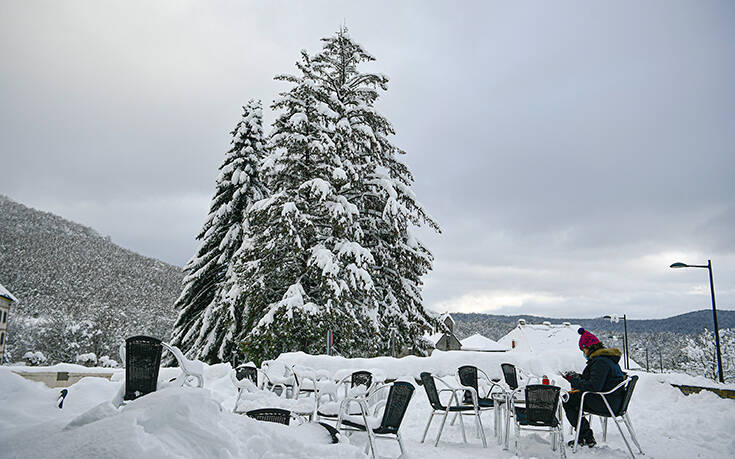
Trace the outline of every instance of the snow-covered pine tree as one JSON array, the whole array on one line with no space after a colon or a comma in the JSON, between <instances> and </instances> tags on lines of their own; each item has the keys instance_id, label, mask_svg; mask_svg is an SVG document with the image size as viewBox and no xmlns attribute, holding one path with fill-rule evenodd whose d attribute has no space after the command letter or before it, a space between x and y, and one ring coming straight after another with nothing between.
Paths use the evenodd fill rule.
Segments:
<instances>
[{"instance_id":1,"label":"snow-covered pine tree","mask_svg":"<svg viewBox=\"0 0 735 459\"><path fill-rule=\"evenodd\" d=\"M253 308L244 330L254 327L243 343L250 358L274 357L280 352L297 350L323 352L326 329L336 327L337 349L345 355L374 355L388 351L392 333L397 340L397 349L425 350L421 336L439 325L434 316L423 308L421 296L421 277L431 269L432 255L410 232L412 226L426 225L437 230L438 226L425 212L410 189L413 179L408 169L397 157L403 152L391 144L388 137L394 133L392 126L374 107L380 90L386 90L386 76L358 71L358 65L375 59L350 38L346 29L342 27L335 36L324 39L323 50L311 59L304 51L298 67L302 75L279 78L295 84L273 107L284 112L274 123L271 189L275 192L271 199L256 206L264 223L261 240L254 243L255 247L268 247L261 255L253 257L250 286L259 285L270 290L272 295Z\"/></svg>"},{"instance_id":2,"label":"snow-covered pine tree","mask_svg":"<svg viewBox=\"0 0 735 459\"><path fill-rule=\"evenodd\" d=\"M184 288L175 305L180 310L172 335L172 344L178 346L190 358L195 358L212 363L230 359L234 344L233 339L239 335L241 321L240 312L234 302L221 301L229 296L222 290L231 288L234 271L232 267L235 254L247 239L248 229L247 212L253 203L266 197L268 192L260 176L259 164L265 156L266 146L263 138L262 121L262 106L260 100L250 100L243 108L243 113L232 134L232 146L226 154L216 181L216 189L207 219L197 238L202 241L195 255L185 267Z\"/></svg>"},{"instance_id":3,"label":"snow-covered pine tree","mask_svg":"<svg viewBox=\"0 0 735 459\"><path fill-rule=\"evenodd\" d=\"M372 255L360 243L361 235L357 208L343 193L349 182L339 155L331 138L335 115L324 102L328 94L322 89L307 52L302 52L298 76L280 76L276 78L293 84L291 89L281 93L272 108L281 112L274 124L271 136L272 155L269 159L269 188L274 191L271 197L256 204L252 210L254 225L252 251L246 258L242 284L247 289L243 294L248 305L244 330L251 330L244 337L243 348L249 358L257 361L289 351L324 352L327 329L336 329L337 348L346 355L371 354L375 352L374 341L377 326L373 284L370 274Z\"/></svg>"},{"instance_id":4,"label":"snow-covered pine tree","mask_svg":"<svg viewBox=\"0 0 735 459\"><path fill-rule=\"evenodd\" d=\"M392 334L398 351L402 349L420 353L426 350L423 333L442 326L424 307L421 295L422 278L432 267L433 258L429 250L411 234L412 227L427 226L437 231L439 227L420 205L411 189L413 178L406 165L400 161L399 156L406 153L391 144L389 137L395 133L391 123L374 108L381 90L386 91L388 78L381 74L359 72L358 65L376 60L351 38L346 28L342 28L334 36L323 39L323 51L312 59L322 85L328 94L327 101L335 123L333 137L338 156L342 157L350 183L344 194L358 207L360 226L363 232L363 245L370 250L375 262L371 271L379 304L379 327L380 337L377 341L381 354L388 351Z\"/></svg>"}]
</instances>

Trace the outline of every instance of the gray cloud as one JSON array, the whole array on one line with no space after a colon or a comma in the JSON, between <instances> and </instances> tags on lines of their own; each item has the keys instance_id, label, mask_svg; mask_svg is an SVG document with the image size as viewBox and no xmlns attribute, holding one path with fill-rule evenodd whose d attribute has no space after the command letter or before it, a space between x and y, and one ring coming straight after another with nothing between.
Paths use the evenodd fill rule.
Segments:
<instances>
[{"instance_id":1,"label":"gray cloud","mask_svg":"<svg viewBox=\"0 0 735 459\"><path fill-rule=\"evenodd\" d=\"M405 158L416 178L415 192L444 228L443 235L422 234L436 255L436 270L426 279L426 303L436 309L592 316L618 309L634 317L661 317L709 305L706 272L667 269L677 259L697 264L713 258L719 305L734 310L735 241L731 231L735 222L735 84L735 7L728 2L504 3L470 2L373 2L363 5L328 2L293 3L103 2L7 2L0 18L0 154L4 176L0 191L19 201L92 226L126 247L183 266L197 244L193 239L206 215L215 177L241 104L255 96L268 105L282 84L271 80L274 74L292 72L300 48L318 49L320 39L346 21L354 36L379 59L370 67L391 77L390 89L379 104L397 129L396 143L408 152Z\"/></svg>"}]
</instances>

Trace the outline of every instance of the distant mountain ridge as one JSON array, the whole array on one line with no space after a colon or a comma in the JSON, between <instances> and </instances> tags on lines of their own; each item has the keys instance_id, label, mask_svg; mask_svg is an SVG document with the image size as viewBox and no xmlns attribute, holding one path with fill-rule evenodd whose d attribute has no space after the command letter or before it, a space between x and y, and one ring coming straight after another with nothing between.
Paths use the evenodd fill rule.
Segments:
<instances>
[{"instance_id":1,"label":"distant mountain ridge","mask_svg":"<svg viewBox=\"0 0 735 459\"><path fill-rule=\"evenodd\" d=\"M511 316L474 313L451 313L456 323L455 334L461 339L477 332L493 339L500 338L517 325L518 319L524 319L529 323L542 324L545 320L555 324L566 322L579 325L595 333L622 333L624 324L621 316L619 323L611 323L609 319L552 318L528 315L515 315ZM667 332L691 335L701 333L705 328L713 330L713 319L711 310L706 309L686 313L663 319L627 319L628 333L650 333ZM718 310L718 324L720 328L735 328L735 311L727 310Z\"/></svg>"},{"instance_id":2,"label":"distant mountain ridge","mask_svg":"<svg viewBox=\"0 0 735 459\"><path fill-rule=\"evenodd\" d=\"M91 352L109 354L115 359L116 347L124 337L134 334L148 334L166 339L176 316L172 305L180 292L183 275L181 268L136 253L118 246L92 229L55 215L30 208L0 194L0 282L20 300L12 309L9 318L8 348L15 360L27 351L41 350L51 354L49 360L74 359L76 353ZM67 342L74 334L81 335L73 341Z\"/></svg>"}]
</instances>

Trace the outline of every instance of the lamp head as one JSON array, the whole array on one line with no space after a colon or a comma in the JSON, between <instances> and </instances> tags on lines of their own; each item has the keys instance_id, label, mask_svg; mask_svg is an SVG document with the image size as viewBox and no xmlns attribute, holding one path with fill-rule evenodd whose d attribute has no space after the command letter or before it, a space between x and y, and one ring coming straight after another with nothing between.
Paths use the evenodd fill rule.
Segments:
<instances>
[{"instance_id":1,"label":"lamp head","mask_svg":"<svg viewBox=\"0 0 735 459\"><path fill-rule=\"evenodd\" d=\"M679 262L677 262L670 265L670 268L685 268L689 267L689 265Z\"/></svg>"}]
</instances>

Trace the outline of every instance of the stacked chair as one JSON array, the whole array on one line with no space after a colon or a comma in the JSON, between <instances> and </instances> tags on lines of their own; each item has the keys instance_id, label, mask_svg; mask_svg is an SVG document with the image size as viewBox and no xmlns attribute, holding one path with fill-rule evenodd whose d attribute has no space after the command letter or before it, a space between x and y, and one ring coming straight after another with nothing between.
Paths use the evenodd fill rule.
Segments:
<instances>
[{"instance_id":1,"label":"stacked chair","mask_svg":"<svg viewBox=\"0 0 735 459\"><path fill-rule=\"evenodd\" d=\"M200 361L186 359L179 349L153 337L143 336L134 336L127 339L121 346L119 351L121 359L125 366L125 381L119 399L119 404L134 400L157 390L160 385L158 379L162 353L164 349L172 353L182 371L175 379L169 382L172 385L181 386L185 385L204 388L203 365Z\"/></svg>"}]
</instances>

